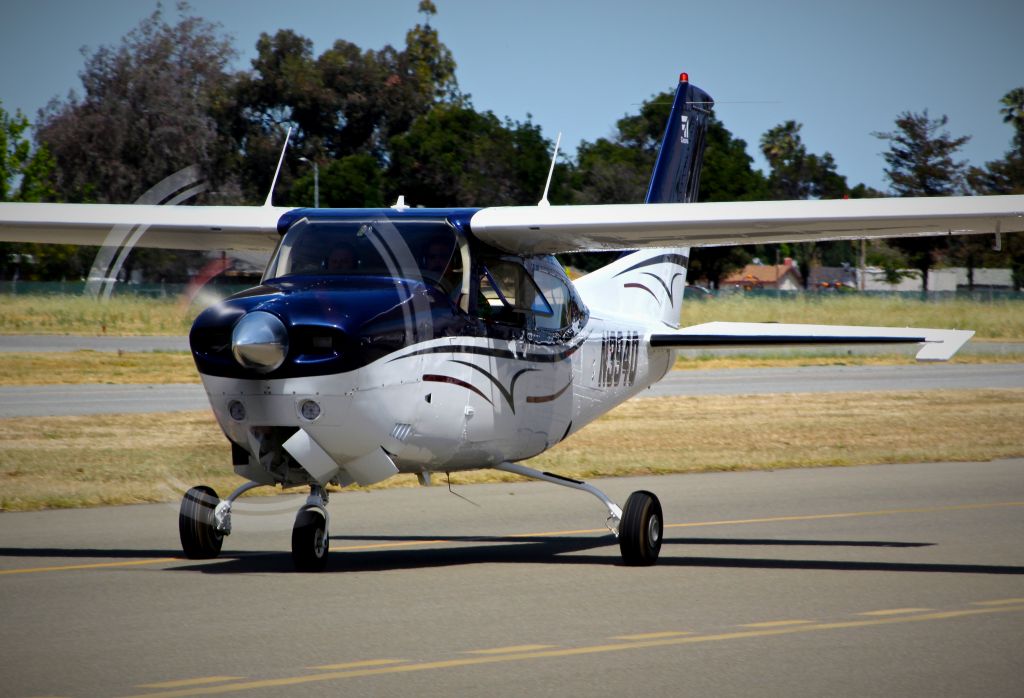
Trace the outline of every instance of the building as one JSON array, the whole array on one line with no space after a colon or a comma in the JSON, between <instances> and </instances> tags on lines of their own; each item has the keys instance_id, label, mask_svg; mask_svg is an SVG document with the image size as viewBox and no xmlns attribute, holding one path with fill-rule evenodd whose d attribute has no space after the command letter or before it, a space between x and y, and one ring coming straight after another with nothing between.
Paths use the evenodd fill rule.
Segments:
<instances>
[{"instance_id":1,"label":"building","mask_svg":"<svg viewBox=\"0 0 1024 698\"><path fill-rule=\"evenodd\" d=\"M752 290L767 289L785 291L799 291L803 289L803 280L798 267L794 264L792 259L787 257L782 264L776 265L748 264L741 270L722 279L719 286L723 290L729 289Z\"/></svg>"}]
</instances>

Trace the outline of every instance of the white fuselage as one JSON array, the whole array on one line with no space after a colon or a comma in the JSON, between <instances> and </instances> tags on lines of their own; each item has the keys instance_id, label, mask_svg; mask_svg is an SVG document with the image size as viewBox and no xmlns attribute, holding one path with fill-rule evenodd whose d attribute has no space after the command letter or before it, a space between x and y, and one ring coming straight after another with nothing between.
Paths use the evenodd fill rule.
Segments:
<instances>
[{"instance_id":1,"label":"white fuselage","mask_svg":"<svg viewBox=\"0 0 1024 698\"><path fill-rule=\"evenodd\" d=\"M383 449L401 472L450 471L482 468L533 457L663 377L673 361L673 349L650 348L645 336L659 328L593 313L580 333L564 344L541 344L474 337L444 337L405 347L366 366L340 374L263 381L201 375L216 418L228 437L237 444L254 444L254 435L269 427L297 428L303 431L337 463L341 482L373 480L346 472L346 464ZM272 481L253 458L247 466L235 466L240 474L258 481ZM306 400L314 400L320 405L320 414L313 420L303 417L301 407ZM245 406L245 417L238 421L229 414L229 404L237 399Z\"/></svg>"}]
</instances>

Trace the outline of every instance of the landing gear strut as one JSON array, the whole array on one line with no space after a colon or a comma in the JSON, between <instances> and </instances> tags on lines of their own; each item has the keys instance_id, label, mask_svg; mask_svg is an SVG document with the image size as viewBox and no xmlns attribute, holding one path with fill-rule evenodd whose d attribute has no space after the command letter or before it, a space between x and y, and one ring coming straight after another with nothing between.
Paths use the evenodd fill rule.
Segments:
<instances>
[{"instance_id":1,"label":"landing gear strut","mask_svg":"<svg viewBox=\"0 0 1024 698\"><path fill-rule=\"evenodd\" d=\"M659 556L663 534L663 515L659 500L653 493L646 491L632 492L623 510L601 491L587 483L511 463L504 463L494 467L496 469L587 492L598 498L606 507L609 514L606 524L619 540L620 551L624 562L628 565L642 566L654 564Z\"/></svg>"}]
</instances>

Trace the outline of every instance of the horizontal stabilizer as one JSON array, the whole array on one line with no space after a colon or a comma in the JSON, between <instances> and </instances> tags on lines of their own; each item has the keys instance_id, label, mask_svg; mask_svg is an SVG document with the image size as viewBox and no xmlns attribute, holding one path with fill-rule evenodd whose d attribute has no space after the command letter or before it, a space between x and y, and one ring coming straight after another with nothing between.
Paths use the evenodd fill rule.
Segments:
<instances>
[{"instance_id":1,"label":"horizontal stabilizer","mask_svg":"<svg viewBox=\"0 0 1024 698\"><path fill-rule=\"evenodd\" d=\"M766 323L711 322L683 328L673 333L659 333L650 335L651 347L704 348L719 347L761 347L859 345L924 344L915 357L919 360L949 360L973 335L974 331L941 329Z\"/></svg>"}]
</instances>

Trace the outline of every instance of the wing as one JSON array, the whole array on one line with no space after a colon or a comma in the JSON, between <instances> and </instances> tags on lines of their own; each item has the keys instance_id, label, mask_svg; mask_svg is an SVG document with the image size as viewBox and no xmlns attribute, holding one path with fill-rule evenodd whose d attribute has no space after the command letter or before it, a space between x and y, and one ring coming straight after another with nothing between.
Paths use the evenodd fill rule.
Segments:
<instances>
[{"instance_id":1,"label":"wing","mask_svg":"<svg viewBox=\"0 0 1024 698\"><path fill-rule=\"evenodd\" d=\"M510 253L537 254L590 250L634 249L644 247L688 247L947 234L963 234L1024 231L1024 195L998 196L705 203L599 205L536 207L500 207L480 209L471 219L471 228L475 236Z\"/></svg>"},{"instance_id":2,"label":"wing","mask_svg":"<svg viewBox=\"0 0 1024 698\"><path fill-rule=\"evenodd\" d=\"M278 221L290 208L266 206L183 206L96 204L0 203L0 241L89 245L118 244L130 234L138 239L134 246L199 250L272 250L279 240Z\"/></svg>"},{"instance_id":3,"label":"wing","mask_svg":"<svg viewBox=\"0 0 1024 698\"><path fill-rule=\"evenodd\" d=\"M949 360L973 335L974 331L938 329L796 324L725 322L711 322L683 328L675 332L651 334L650 340L651 346L690 348L713 347L744 347L871 344L875 345L898 344L924 344L915 357L919 360Z\"/></svg>"}]
</instances>

